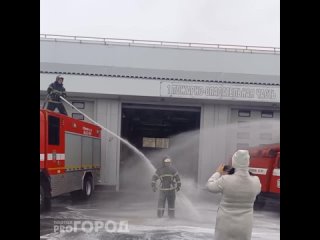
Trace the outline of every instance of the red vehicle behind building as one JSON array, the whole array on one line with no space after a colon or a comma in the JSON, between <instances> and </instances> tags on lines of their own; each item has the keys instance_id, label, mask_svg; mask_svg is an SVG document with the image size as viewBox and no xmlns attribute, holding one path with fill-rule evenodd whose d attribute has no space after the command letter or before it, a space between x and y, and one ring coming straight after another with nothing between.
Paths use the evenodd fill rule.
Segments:
<instances>
[{"instance_id":1,"label":"red vehicle behind building","mask_svg":"<svg viewBox=\"0 0 320 240\"><path fill-rule=\"evenodd\" d=\"M85 198L89 198L93 192L94 188L100 177L101 149L101 128L93 124L79 120L51 111L40 109L40 210L48 209L51 205L51 198L66 193L70 193L74 196Z\"/></svg>"}]
</instances>

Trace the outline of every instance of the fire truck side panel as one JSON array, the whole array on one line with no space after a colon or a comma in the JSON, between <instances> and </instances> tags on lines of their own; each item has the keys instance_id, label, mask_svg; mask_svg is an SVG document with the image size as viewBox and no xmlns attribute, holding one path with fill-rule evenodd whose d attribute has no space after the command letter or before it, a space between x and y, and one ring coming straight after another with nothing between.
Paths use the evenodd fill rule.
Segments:
<instances>
[{"instance_id":1,"label":"fire truck side panel","mask_svg":"<svg viewBox=\"0 0 320 240\"><path fill-rule=\"evenodd\" d=\"M100 177L101 157L101 139L94 138L93 141L93 152L92 157L93 155L93 159L92 163L95 175L93 181L94 179L94 185L99 184L97 183L101 180Z\"/></svg>"},{"instance_id":2,"label":"fire truck side panel","mask_svg":"<svg viewBox=\"0 0 320 240\"><path fill-rule=\"evenodd\" d=\"M84 177L86 173L90 173L92 176L95 185L97 182L97 177L100 169L93 169L92 165L93 161L93 138L91 137L70 133L66 133L66 173L62 175L52 177L52 196L56 196L64 193L82 189L82 184ZM100 144L101 143L100 139L97 139L97 143ZM100 147L94 150L100 151Z\"/></svg>"},{"instance_id":3,"label":"fire truck side panel","mask_svg":"<svg viewBox=\"0 0 320 240\"><path fill-rule=\"evenodd\" d=\"M51 187L52 191L51 193L52 197L54 197L64 193L68 192L68 186L66 184L67 180L66 173L62 174L58 174L54 175L51 176Z\"/></svg>"},{"instance_id":4,"label":"fire truck side panel","mask_svg":"<svg viewBox=\"0 0 320 240\"><path fill-rule=\"evenodd\" d=\"M69 171L65 173L57 175L51 176L52 196L54 197L60 195L64 193L72 192L73 191L82 189L82 180L86 172L84 171Z\"/></svg>"},{"instance_id":5,"label":"fire truck side panel","mask_svg":"<svg viewBox=\"0 0 320 240\"><path fill-rule=\"evenodd\" d=\"M65 134L66 140L66 166L66 171L82 170L81 169L81 160L82 162L81 155L81 135L76 134L72 133L67 133Z\"/></svg>"},{"instance_id":6,"label":"fire truck side panel","mask_svg":"<svg viewBox=\"0 0 320 240\"><path fill-rule=\"evenodd\" d=\"M101 166L101 140L99 139L93 139L93 167L99 169ZM100 173L99 170L98 172Z\"/></svg>"},{"instance_id":7,"label":"fire truck side panel","mask_svg":"<svg viewBox=\"0 0 320 240\"><path fill-rule=\"evenodd\" d=\"M92 169L93 167L93 139L90 137L82 137L82 145L83 147L81 148L82 154L82 160L81 165L82 169Z\"/></svg>"}]
</instances>

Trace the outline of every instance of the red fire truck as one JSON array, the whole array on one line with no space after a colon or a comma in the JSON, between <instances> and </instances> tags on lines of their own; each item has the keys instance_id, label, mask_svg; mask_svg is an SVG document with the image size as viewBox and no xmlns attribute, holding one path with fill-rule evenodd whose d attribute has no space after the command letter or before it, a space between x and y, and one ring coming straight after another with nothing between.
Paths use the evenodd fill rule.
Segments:
<instances>
[{"instance_id":1,"label":"red fire truck","mask_svg":"<svg viewBox=\"0 0 320 240\"><path fill-rule=\"evenodd\" d=\"M74 196L85 198L90 198L96 184L99 180L100 175L101 151L101 128L90 123L79 120L51 111L40 109L40 211L51 208L51 198L66 193L70 193Z\"/></svg>"},{"instance_id":2,"label":"red fire truck","mask_svg":"<svg viewBox=\"0 0 320 240\"><path fill-rule=\"evenodd\" d=\"M280 144L271 144L260 147L257 147L249 149L250 157L250 172L259 177L262 186L261 193L258 197L256 202L259 207L262 207L265 203L265 199L270 197L276 199L280 199Z\"/></svg>"}]
</instances>

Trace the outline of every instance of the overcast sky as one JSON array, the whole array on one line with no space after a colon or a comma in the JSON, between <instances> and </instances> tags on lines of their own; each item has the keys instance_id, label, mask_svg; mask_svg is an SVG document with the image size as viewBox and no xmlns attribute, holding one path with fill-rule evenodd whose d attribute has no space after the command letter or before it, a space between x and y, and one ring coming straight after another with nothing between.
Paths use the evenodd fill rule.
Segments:
<instances>
[{"instance_id":1,"label":"overcast sky","mask_svg":"<svg viewBox=\"0 0 320 240\"><path fill-rule=\"evenodd\" d=\"M40 33L98 37L120 38L189 42L213 43L257 46L280 47L280 0L41 0L40 19Z\"/></svg>"}]
</instances>

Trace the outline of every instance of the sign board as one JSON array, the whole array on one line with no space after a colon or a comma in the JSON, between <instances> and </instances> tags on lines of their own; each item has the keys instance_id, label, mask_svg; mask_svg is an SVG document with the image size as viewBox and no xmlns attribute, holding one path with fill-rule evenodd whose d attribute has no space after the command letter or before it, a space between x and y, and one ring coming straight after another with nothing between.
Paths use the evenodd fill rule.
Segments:
<instances>
[{"instance_id":1,"label":"sign board","mask_svg":"<svg viewBox=\"0 0 320 240\"><path fill-rule=\"evenodd\" d=\"M176 82L164 81L160 83L160 95L164 97L178 97L189 98L208 99L231 100L244 101L267 102L271 102L280 103L280 87L278 86L259 85L237 84L230 84L208 83L198 83Z\"/></svg>"}]
</instances>

